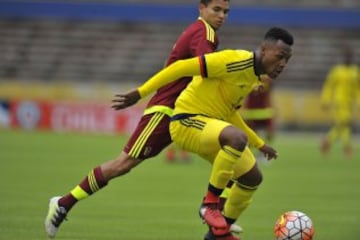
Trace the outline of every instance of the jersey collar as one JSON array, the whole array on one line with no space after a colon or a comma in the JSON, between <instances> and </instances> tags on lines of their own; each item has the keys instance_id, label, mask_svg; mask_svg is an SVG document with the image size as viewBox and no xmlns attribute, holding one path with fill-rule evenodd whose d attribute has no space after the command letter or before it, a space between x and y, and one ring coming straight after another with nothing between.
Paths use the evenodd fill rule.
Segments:
<instances>
[{"instance_id":1,"label":"jersey collar","mask_svg":"<svg viewBox=\"0 0 360 240\"><path fill-rule=\"evenodd\" d=\"M261 81L260 75L261 75L259 72L258 65L256 61L256 53L257 52L253 51L253 60L254 72L256 76L257 76L259 81Z\"/></svg>"},{"instance_id":2,"label":"jersey collar","mask_svg":"<svg viewBox=\"0 0 360 240\"><path fill-rule=\"evenodd\" d=\"M202 22L210 27L215 31L216 31L208 22L201 17L198 17L198 20L202 21Z\"/></svg>"}]
</instances>

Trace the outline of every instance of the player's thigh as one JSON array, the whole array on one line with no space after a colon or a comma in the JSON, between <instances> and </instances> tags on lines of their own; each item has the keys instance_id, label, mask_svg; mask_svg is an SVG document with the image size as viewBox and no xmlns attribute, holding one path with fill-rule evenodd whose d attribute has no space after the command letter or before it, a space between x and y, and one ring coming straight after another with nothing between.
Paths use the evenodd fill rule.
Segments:
<instances>
[{"instance_id":1,"label":"player's thigh","mask_svg":"<svg viewBox=\"0 0 360 240\"><path fill-rule=\"evenodd\" d=\"M254 167L256 163L256 159L249 147L246 147L243 152L239 160L237 161L236 161L234 169L234 174L233 178L236 179L248 172Z\"/></svg>"},{"instance_id":2,"label":"player's thigh","mask_svg":"<svg viewBox=\"0 0 360 240\"><path fill-rule=\"evenodd\" d=\"M223 121L198 115L193 117L188 118L171 122L170 127L171 136L173 141L182 148L188 151L194 152L209 161L212 162L221 147L219 141L219 137L222 130L231 124Z\"/></svg>"},{"instance_id":3,"label":"player's thigh","mask_svg":"<svg viewBox=\"0 0 360 240\"><path fill-rule=\"evenodd\" d=\"M140 159L145 159L156 156L158 154L166 147L172 142L169 131L169 125L170 119L165 113L156 112L156 113L145 115L140 119L136 128L133 132L123 150L126 153L133 158Z\"/></svg>"}]
</instances>

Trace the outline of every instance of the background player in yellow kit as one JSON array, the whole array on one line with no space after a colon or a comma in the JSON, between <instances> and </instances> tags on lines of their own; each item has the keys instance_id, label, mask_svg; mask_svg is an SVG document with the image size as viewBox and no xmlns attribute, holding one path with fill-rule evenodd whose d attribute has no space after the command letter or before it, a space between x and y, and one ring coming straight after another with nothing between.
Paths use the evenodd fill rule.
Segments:
<instances>
[{"instance_id":1,"label":"background player in yellow kit","mask_svg":"<svg viewBox=\"0 0 360 240\"><path fill-rule=\"evenodd\" d=\"M322 141L321 146L321 150L323 154L328 153L332 144L340 137L343 147L344 154L348 157L351 157L352 153L351 136L351 131L352 109L356 100L356 96L359 92L360 80L360 75L359 68L353 63L353 54L352 49L347 46L343 48L342 57L342 62L332 67L327 76L323 86L321 99L322 105L325 110L332 110L333 120L334 118L334 124L330 129Z\"/></svg>"},{"instance_id":2,"label":"background player in yellow kit","mask_svg":"<svg viewBox=\"0 0 360 240\"><path fill-rule=\"evenodd\" d=\"M176 62L156 74L140 87L125 94L118 94L114 100L113 108L117 110L133 105L141 98L149 94L174 79L185 76L194 76L193 80L177 99L170 126L171 139L182 148L197 154L211 163L212 167L207 191L200 209L200 215L210 228L204 239L239 240L229 232L230 226L250 204L254 193L262 181L262 175L256 163L254 156L247 146L248 141L263 152L269 160L277 157L277 151L265 144L245 123L239 114L238 110L247 94L261 83L260 74L268 74L273 80L282 72L291 56L293 41L292 35L284 29L278 28L271 28L265 35L264 39L258 49L254 52L243 50L226 50ZM219 197L231 178L236 182L232 187L224 208L223 217L218 207Z\"/></svg>"}]
</instances>

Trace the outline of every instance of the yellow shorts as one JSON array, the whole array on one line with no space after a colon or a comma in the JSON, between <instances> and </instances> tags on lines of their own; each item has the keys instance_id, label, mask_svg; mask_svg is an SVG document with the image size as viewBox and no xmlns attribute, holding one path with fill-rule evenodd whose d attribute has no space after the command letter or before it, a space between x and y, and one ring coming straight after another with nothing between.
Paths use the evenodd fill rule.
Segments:
<instances>
[{"instance_id":1,"label":"yellow shorts","mask_svg":"<svg viewBox=\"0 0 360 240\"><path fill-rule=\"evenodd\" d=\"M346 124L350 123L351 119L352 111L351 106L348 104L341 104L339 103L335 105L333 113L335 123L340 124Z\"/></svg>"},{"instance_id":2,"label":"yellow shorts","mask_svg":"<svg viewBox=\"0 0 360 240\"><path fill-rule=\"evenodd\" d=\"M224 128L231 125L230 123L220 120L199 115L194 116L183 119L171 121L170 126L170 132L172 140L183 149L197 154L208 161L212 164L221 147L219 140L220 134ZM233 178L237 178L250 170L256 163L256 159L248 147L246 147L242 154L241 158L235 163L234 174Z\"/></svg>"}]
</instances>

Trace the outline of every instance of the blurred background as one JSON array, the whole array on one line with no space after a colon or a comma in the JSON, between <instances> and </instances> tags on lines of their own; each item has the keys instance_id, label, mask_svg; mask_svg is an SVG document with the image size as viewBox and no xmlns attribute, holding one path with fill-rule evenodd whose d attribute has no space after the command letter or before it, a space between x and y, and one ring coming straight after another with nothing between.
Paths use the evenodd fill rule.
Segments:
<instances>
[{"instance_id":1,"label":"blurred background","mask_svg":"<svg viewBox=\"0 0 360 240\"><path fill-rule=\"evenodd\" d=\"M198 17L198 1L180 0L40 0L36 1L0 0L0 164L2 172L0 179L0 239L23 239L32 240L47 239L43 227L49 197L65 193L95 166L119 154L142 113L147 99L133 107L116 113L110 107L114 94L126 91L140 84L161 69L174 43L185 27ZM328 71L341 60L343 45L350 46L358 66L360 62L360 0L231 0L231 10L227 23L219 30L220 44L219 49L232 48L256 49L269 27L278 26L288 29L295 37L293 56L280 78L273 81L271 98L275 112L276 134L273 144L280 154L278 160L271 162L261 161L261 156L256 153L266 180L257 193L255 203L238 221L245 230L241 239L273 240L273 227L278 216L288 210L302 210L314 220L317 240L340 239L360 239L360 189L357 185L360 181L360 98L353 115L354 153L352 158L345 158L339 144L330 155L323 156L320 151L321 135L325 135L333 122L332 116L321 107L321 93ZM177 240L201 239L208 228L199 222L198 209L208 178L209 164L191 155L191 164L169 164L161 153L155 160L147 161L125 178L115 182L73 210L68 223L64 224L59 234L62 240L116 239Z\"/></svg>"},{"instance_id":2,"label":"blurred background","mask_svg":"<svg viewBox=\"0 0 360 240\"><path fill-rule=\"evenodd\" d=\"M32 1L1 1L0 2L0 127L43 128L57 131L118 132L131 131L142 111L141 105L115 114L109 107L114 93L122 92L141 83L161 68L176 39L183 29L198 16L198 1L178 0L167 1L163 0L120 0L114 1L86 0L58 1L54 0ZM295 37L294 54L285 72L274 83L274 92L272 96L276 114L276 124L279 129L290 130L324 130L328 128L332 120L320 107L320 92L327 73L331 66L338 62L342 46L347 43L353 48L356 63L360 61L360 2L356 0L311 0L288 1L240 0L231 2L232 9L227 22L219 32L221 42L220 49L229 48L255 49L268 28L275 25L287 28ZM359 131L360 111L356 109L354 119L355 134Z\"/></svg>"}]
</instances>

